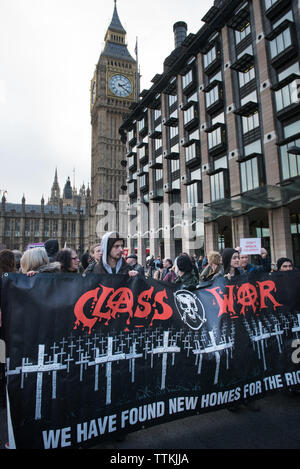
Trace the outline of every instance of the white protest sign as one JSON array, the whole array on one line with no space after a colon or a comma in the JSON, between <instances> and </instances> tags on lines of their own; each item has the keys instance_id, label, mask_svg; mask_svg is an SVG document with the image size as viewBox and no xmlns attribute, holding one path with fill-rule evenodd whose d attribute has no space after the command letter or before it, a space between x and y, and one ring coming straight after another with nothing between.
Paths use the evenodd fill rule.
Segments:
<instances>
[{"instance_id":1,"label":"white protest sign","mask_svg":"<svg viewBox=\"0 0 300 469\"><path fill-rule=\"evenodd\" d=\"M252 255L261 254L261 238L245 238L240 240L241 254L244 255Z\"/></svg>"}]
</instances>

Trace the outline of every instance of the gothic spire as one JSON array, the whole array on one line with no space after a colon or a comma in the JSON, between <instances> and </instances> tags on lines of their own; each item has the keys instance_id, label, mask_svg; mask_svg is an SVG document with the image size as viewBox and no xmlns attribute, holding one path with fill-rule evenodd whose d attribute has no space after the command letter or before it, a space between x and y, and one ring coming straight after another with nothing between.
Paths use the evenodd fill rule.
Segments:
<instances>
[{"instance_id":1,"label":"gothic spire","mask_svg":"<svg viewBox=\"0 0 300 469\"><path fill-rule=\"evenodd\" d=\"M117 2L118 1L114 0L114 4L115 3L113 15L109 29L114 31L119 32L126 34L126 32L121 23L119 17L117 9Z\"/></svg>"}]
</instances>

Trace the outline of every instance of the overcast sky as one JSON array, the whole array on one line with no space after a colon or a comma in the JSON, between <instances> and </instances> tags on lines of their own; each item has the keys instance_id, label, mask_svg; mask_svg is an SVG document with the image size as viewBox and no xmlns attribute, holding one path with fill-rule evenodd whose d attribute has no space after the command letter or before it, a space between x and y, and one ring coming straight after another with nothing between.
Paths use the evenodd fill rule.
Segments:
<instances>
[{"instance_id":1,"label":"overcast sky","mask_svg":"<svg viewBox=\"0 0 300 469\"><path fill-rule=\"evenodd\" d=\"M42 196L48 201L56 167L61 191L69 175L73 184L75 167L75 185L78 190L84 181L86 187L90 180L90 147L91 133L89 99L90 93L90 82L104 44L104 36L112 18L115 0L0 0L0 153L1 157L0 190L7 190L7 202L20 203L24 193L27 203L39 204ZM174 49L173 23L184 20L188 26L188 33L196 33L203 25L201 19L213 4L213 0L204 2L192 0L118 0L117 5L120 20L127 32L127 42L130 53L135 58L134 50L137 36L139 47L139 60L141 71L141 90L151 86L151 80L154 75L163 71L163 61Z\"/></svg>"}]
</instances>

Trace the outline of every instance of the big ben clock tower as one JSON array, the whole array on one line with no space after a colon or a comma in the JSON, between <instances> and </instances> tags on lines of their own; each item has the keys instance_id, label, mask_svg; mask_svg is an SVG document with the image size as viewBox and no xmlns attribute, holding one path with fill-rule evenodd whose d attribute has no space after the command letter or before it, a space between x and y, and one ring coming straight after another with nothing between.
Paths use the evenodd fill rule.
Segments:
<instances>
[{"instance_id":1,"label":"big ben clock tower","mask_svg":"<svg viewBox=\"0 0 300 469\"><path fill-rule=\"evenodd\" d=\"M120 187L126 183L126 172L120 161L125 160L126 150L125 145L121 142L118 130L122 124L124 114L128 113L128 108L136 100L136 62L129 53L126 43L126 32L120 21L115 0L113 16L105 36L105 45L98 62L91 83L91 123L92 127L91 162L91 208L90 231L90 243L98 242L105 232L111 228L122 232L122 227L119 226L119 197L123 192Z\"/></svg>"}]
</instances>

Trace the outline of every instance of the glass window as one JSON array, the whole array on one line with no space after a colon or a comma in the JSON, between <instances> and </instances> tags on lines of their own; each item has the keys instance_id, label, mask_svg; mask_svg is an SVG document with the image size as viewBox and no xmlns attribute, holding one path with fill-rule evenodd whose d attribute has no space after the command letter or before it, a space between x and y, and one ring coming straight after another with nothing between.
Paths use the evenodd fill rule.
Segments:
<instances>
[{"instance_id":1,"label":"glass window","mask_svg":"<svg viewBox=\"0 0 300 469\"><path fill-rule=\"evenodd\" d=\"M241 100L241 105L242 107L245 103L246 104L251 101L253 102L257 102L257 91L253 91L253 92L249 94L243 98Z\"/></svg>"},{"instance_id":2,"label":"glass window","mask_svg":"<svg viewBox=\"0 0 300 469\"><path fill-rule=\"evenodd\" d=\"M276 107L277 111L279 111L293 103L297 103L299 101L298 96L297 84L296 80L281 88L280 90L279 90L275 92Z\"/></svg>"},{"instance_id":3,"label":"glass window","mask_svg":"<svg viewBox=\"0 0 300 469\"><path fill-rule=\"evenodd\" d=\"M278 81L282 81L285 78L294 73L296 74L300 74L299 62L296 62L278 74Z\"/></svg>"},{"instance_id":4,"label":"glass window","mask_svg":"<svg viewBox=\"0 0 300 469\"><path fill-rule=\"evenodd\" d=\"M211 124L213 125L217 123L221 123L225 124L225 116L224 112L223 112L219 114L213 117L212 116Z\"/></svg>"},{"instance_id":5,"label":"glass window","mask_svg":"<svg viewBox=\"0 0 300 469\"><path fill-rule=\"evenodd\" d=\"M241 180L242 192L246 192L254 189L258 187L259 187L258 161L256 157L246 161L240 164Z\"/></svg>"},{"instance_id":6,"label":"glass window","mask_svg":"<svg viewBox=\"0 0 300 469\"><path fill-rule=\"evenodd\" d=\"M223 199L225 197L224 182L224 172L222 171L214 175L210 176L211 194L211 200L212 202Z\"/></svg>"},{"instance_id":7,"label":"glass window","mask_svg":"<svg viewBox=\"0 0 300 469\"><path fill-rule=\"evenodd\" d=\"M299 133L300 131L300 121L298 120L284 127L284 137L287 138L288 138L294 135Z\"/></svg>"},{"instance_id":8,"label":"glass window","mask_svg":"<svg viewBox=\"0 0 300 469\"><path fill-rule=\"evenodd\" d=\"M209 78L209 83L211 83L216 80L221 81L222 81L222 73L223 72L219 71L217 73Z\"/></svg>"},{"instance_id":9,"label":"glass window","mask_svg":"<svg viewBox=\"0 0 300 469\"><path fill-rule=\"evenodd\" d=\"M282 145L280 148L281 157L282 175L283 180L298 176L300 175L300 155L296 155L294 154L288 153L289 148L296 146L296 147L300 147L300 139L296 139L298 140L293 141L286 145Z\"/></svg>"},{"instance_id":10,"label":"glass window","mask_svg":"<svg viewBox=\"0 0 300 469\"><path fill-rule=\"evenodd\" d=\"M288 20L292 22L294 21L293 14L291 10L285 14L278 20L272 25L273 29L274 29L282 23L283 21Z\"/></svg>"},{"instance_id":11,"label":"glass window","mask_svg":"<svg viewBox=\"0 0 300 469\"><path fill-rule=\"evenodd\" d=\"M247 156L253 153L260 153L262 152L261 141L259 140L256 141L249 144L244 147L244 152L245 156Z\"/></svg>"},{"instance_id":12,"label":"glass window","mask_svg":"<svg viewBox=\"0 0 300 469\"><path fill-rule=\"evenodd\" d=\"M209 133L208 134L208 148L210 149L222 143L222 131L220 126L213 131Z\"/></svg>"},{"instance_id":13,"label":"glass window","mask_svg":"<svg viewBox=\"0 0 300 469\"><path fill-rule=\"evenodd\" d=\"M184 90L193 80L193 69L189 70L187 74L183 76L182 77L182 86Z\"/></svg>"},{"instance_id":14,"label":"glass window","mask_svg":"<svg viewBox=\"0 0 300 469\"><path fill-rule=\"evenodd\" d=\"M178 129L177 125L176 127L171 126L170 128L169 126L169 133L170 139L171 139L178 135Z\"/></svg>"},{"instance_id":15,"label":"glass window","mask_svg":"<svg viewBox=\"0 0 300 469\"><path fill-rule=\"evenodd\" d=\"M186 147L185 148L185 158L186 162L190 162L188 161L192 160L197 157L196 143L194 143Z\"/></svg>"},{"instance_id":16,"label":"glass window","mask_svg":"<svg viewBox=\"0 0 300 469\"><path fill-rule=\"evenodd\" d=\"M192 120L195 116L195 111L194 106L192 106L185 111L184 112L184 124L186 124Z\"/></svg>"},{"instance_id":17,"label":"glass window","mask_svg":"<svg viewBox=\"0 0 300 469\"><path fill-rule=\"evenodd\" d=\"M216 170L221 168L224 169L228 167L227 158L225 154L224 156L223 156L219 158L214 161L214 169Z\"/></svg>"},{"instance_id":18,"label":"glass window","mask_svg":"<svg viewBox=\"0 0 300 469\"><path fill-rule=\"evenodd\" d=\"M176 103L177 99L177 95L168 95L168 105L170 106L175 103Z\"/></svg>"},{"instance_id":19,"label":"glass window","mask_svg":"<svg viewBox=\"0 0 300 469\"><path fill-rule=\"evenodd\" d=\"M161 169L156 169L154 173L155 181L158 181L163 179L163 170Z\"/></svg>"},{"instance_id":20,"label":"glass window","mask_svg":"<svg viewBox=\"0 0 300 469\"><path fill-rule=\"evenodd\" d=\"M154 119L156 120L161 117L161 109L155 109L154 112Z\"/></svg>"},{"instance_id":21,"label":"glass window","mask_svg":"<svg viewBox=\"0 0 300 469\"><path fill-rule=\"evenodd\" d=\"M244 55L246 54L253 55L253 48L251 44L250 46L249 46L240 53L237 55L237 59L238 59Z\"/></svg>"},{"instance_id":22,"label":"glass window","mask_svg":"<svg viewBox=\"0 0 300 469\"><path fill-rule=\"evenodd\" d=\"M256 113L248 117L243 116L242 118L243 128L243 133L245 134L258 127L259 127L259 116L257 111Z\"/></svg>"},{"instance_id":23,"label":"glass window","mask_svg":"<svg viewBox=\"0 0 300 469\"><path fill-rule=\"evenodd\" d=\"M265 0L265 4L266 10L267 10L276 3L279 1L277 0Z\"/></svg>"},{"instance_id":24,"label":"glass window","mask_svg":"<svg viewBox=\"0 0 300 469\"><path fill-rule=\"evenodd\" d=\"M239 82L241 88L255 78L255 70L254 66L244 73L243 72L239 72Z\"/></svg>"},{"instance_id":25,"label":"glass window","mask_svg":"<svg viewBox=\"0 0 300 469\"><path fill-rule=\"evenodd\" d=\"M206 94L206 106L209 107L213 104L218 101L219 97L219 87L217 84L215 87L208 92Z\"/></svg>"},{"instance_id":26,"label":"glass window","mask_svg":"<svg viewBox=\"0 0 300 469\"><path fill-rule=\"evenodd\" d=\"M208 53L203 56L204 62L204 68L207 68L216 58L217 54L216 50L216 46L214 46Z\"/></svg>"},{"instance_id":27,"label":"glass window","mask_svg":"<svg viewBox=\"0 0 300 469\"><path fill-rule=\"evenodd\" d=\"M199 183L196 182L187 186L187 203L192 205L193 206L197 206L200 201L199 198Z\"/></svg>"},{"instance_id":28,"label":"glass window","mask_svg":"<svg viewBox=\"0 0 300 469\"><path fill-rule=\"evenodd\" d=\"M251 27L249 23L248 23L242 31L235 31L235 36L236 44L240 43L240 42L248 36L251 32Z\"/></svg>"},{"instance_id":29,"label":"glass window","mask_svg":"<svg viewBox=\"0 0 300 469\"><path fill-rule=\"evenodd\" d=\"M270 48L271 58L275 57L286 49L292 44L291 33L289 28L287 28L287 29L280 33L276 38L271 41L270 42Z\"/></svg>"},{"instance_id":30,"label":"glass window","mask_svg":"<svg viewBox=\"0 0 300 469\"><path fill-rule=\"evenodd\" d=\"M171 160L171 171L172 173L180 169L180 165L179 160Z\"/></svg>"},{"instance_id":31,"label":"glass window","mask_svg":"<svg viewBox=\"0 0 300 469\"><path fill-rule=\"evenodd\" d=\"M155 150L157 150L161 148L162 146L162 140L160 139L154 139L155 145Z\"/></svg>"}]
</instances>

